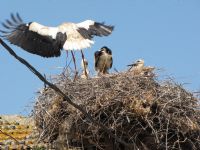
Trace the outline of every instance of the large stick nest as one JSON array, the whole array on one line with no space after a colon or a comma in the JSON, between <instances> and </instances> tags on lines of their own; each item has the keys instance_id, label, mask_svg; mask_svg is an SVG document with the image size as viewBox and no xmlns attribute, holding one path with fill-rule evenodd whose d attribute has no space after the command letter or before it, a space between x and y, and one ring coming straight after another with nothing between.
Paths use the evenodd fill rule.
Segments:
<instances>
[{"instance_id":1,"label":"large stick nest","mask_svg":"<svg viewBox=\"0 0 200 150\"><path fill-rule=\"evenodd\" d=\"M117 137L131 145L132 149L139 149L143 150L154 149L181 149L185 150L192 149L200 149L200 113L198 103L198 99L192 94L184 89L182 86L170 81L166 81L165 83L158 83L155 78L142 75L134 75L130 72L124 72L107 76L103 76L98 78L85 79L78 79L74 81L71 77L62 75L55 77L55 83L64 93L69 94L73 102L82 106L91 114L94 119L108 127ZM33 112L37 128L40 132L40 139L49 142L54 143L54 146L61 147L75 148L78 147L84 149L129 149L109 136L109 134L98 126L94 126L82 113L61 99L61 97L57 95L55 91L49 88L44 88L40 93L35 104Z\"/></svg>"}]
</instances>

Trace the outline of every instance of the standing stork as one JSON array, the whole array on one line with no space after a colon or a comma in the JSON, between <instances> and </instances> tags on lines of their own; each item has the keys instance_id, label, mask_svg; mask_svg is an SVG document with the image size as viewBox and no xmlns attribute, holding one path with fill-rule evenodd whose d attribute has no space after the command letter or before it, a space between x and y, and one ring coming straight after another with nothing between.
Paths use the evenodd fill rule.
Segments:
<instances>
[{"instance_id":1,"label":"standing stork","mask_svg":"<svg viewBox=\"0 0 200 150\"><path fill-rule=\"evenodd\" d=\"M87 20L80 23L65 22L60 25L56 27L51 27L45 26L36 22L24 23L18 13L15 15L11 14L11 20L7 20L2 24L8 31L0 30L3 35L0 36L6 39L11 43L18 46L30 53L38 55L46 58L51 57L57 57L61 55L61 50L63 49L67 51L71 50L72 55L76 71L76 66L75 59L74 55L72 51L75 50L81 50L83 61L84 57L82 50L91 46L95 42L91 39L95 36L107 36L111 34L115 26L106 25L103 23L96 22L91 20Z\"/></svg>"},{"instance_id":2,"label":"standing stork","mask_svg":"<svg viewBox=\"0 0 200 150\"><path fill-rule=\"evenodd\" d=\"M111 48L110 50L109 48L105 46L103 47L98 51L96 51L94 55L95 61L95 69L98 73L99 76L102 72L102 74L106 74L110 73L107 71L112 67L113 61Z\"/></svg>"}]
</instances>

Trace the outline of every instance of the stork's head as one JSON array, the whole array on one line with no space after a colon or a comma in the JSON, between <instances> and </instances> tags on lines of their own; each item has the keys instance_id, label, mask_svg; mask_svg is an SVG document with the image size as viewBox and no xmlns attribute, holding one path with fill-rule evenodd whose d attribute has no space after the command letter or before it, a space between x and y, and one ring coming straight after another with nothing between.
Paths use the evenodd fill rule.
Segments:
<instances>
[{"instance_id":1,"label":"stork's head","mask_svg":"<svg viewBox=\"0 0 200 150\"><path fill-rule=\"evenodd\" d=\"M144 60L142 59L137 60L134 64L134 66L144 66Z\"/></svg>"},{"instance_id":2,"label":"stork's head","mask_svg":"<svg viewBox=\"0 0 200 150\"><path fill-rule=\"evenodd\" d=\"M109 48L105 46L101 48L100 51L106 53L110 55L112 55L112 52L110 48L109 50Z\"/></svg>"}]
</instances>

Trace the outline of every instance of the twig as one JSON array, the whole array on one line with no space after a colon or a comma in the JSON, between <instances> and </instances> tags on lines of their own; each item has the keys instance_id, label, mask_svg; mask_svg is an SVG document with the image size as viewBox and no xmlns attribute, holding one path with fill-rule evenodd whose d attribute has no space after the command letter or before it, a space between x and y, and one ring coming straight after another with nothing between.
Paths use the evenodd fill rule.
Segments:
<instances>
[{"instance_id":1,"label":"twig","mask_svg":"<svg viewBox=\"0 0 200 150\"><path fill-rule=\"evenodd\" d=\"M67 102L74 107L83 113L88 119L90 121L96 126L99 126L104 130L113 138L117 141L126 146L130 148L132 147L132 144L129 144L118 137L114 134L113 134L111 130L101 123L100 123L93 119L93 117L89 114L87 112L84 108L78 105L73 102L72 101L70 97L69 93L65 94L55 85L46 80L41 74L40 72L39 72L31 65L24 59L17 55L0 37L0 44L16 59L23 64L34 74L43 82L51 88L59 95L64 99L62 100Z\"/></svg>"},{"instance_id":2,"label":"twig","mask_svg":"<svg viewBox=\"0 0 200 150\"><path fill-rule=\"evenodd\" d=\"M5 135L9 137L19 144L21 143L15 138L9 134L8 134L4 132L0 129L0 132ZM25 144L24 145L26 146L31 149L33 149L31 147Z\"/></svg>"},{"instance_id":3,"label":"twig","mask_svg":"<svg viewBox=\"0 0 200 150\"><path fill-rule=\"evenodd\" d=\"M17 139L10 135L4 132L0 129L0 132L5 135L9 137L15 141L19 144L20 143Z\"/></svg>"},{"instance_id":4,"label":"twig","mask_svg":"<svg viewBox=\"0 0 200 150\"><path fill-rule=\"evenodd\" d=\"M160 143L158 136L156 131L148 119L146 119L147 122L149 126L152 130L154 134L156 139L156 143Z\"/></svg>"},{"instance_id":5,"label":"twig","mask_svg":"<svg viewBox=\"0 0 200 150\"><path fill-rule=\"evenodd\" d=\"M169 120L168 118L167 123L166 136L166 142L165 140L166 144L165 142L166 146L166 150L168 150L168 134L169 124Z\"/></svg>"}]
</instances>

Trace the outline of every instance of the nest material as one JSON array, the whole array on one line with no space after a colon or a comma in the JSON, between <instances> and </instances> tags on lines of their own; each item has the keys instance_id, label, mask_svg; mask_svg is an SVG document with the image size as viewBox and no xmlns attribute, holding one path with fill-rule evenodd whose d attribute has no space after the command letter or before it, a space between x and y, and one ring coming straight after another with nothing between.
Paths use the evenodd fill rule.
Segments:
<instances>
[{"instance_id":1,"label":"nest material","mask_svg":"<svg viewBox=\"0 0 200 150\"><path fill-rule=\"evenodd\" d=\"M70 78L62 75L55 78L56 84L63 92L71 94L71 99L76 103L87 109L87 112L91 114L94 119L111 129L114 134L121 139L131 145L132 149L142 149L140 150L156 149L160 150L165 149L180 149L184 150L193 149L200 149L200 113L197 98L180 86L172 82L167 81L163 84L158 83L152 76L138 75L134 75L130 72L123 72L125 73L114 74L97 78L92 78L87 80L81 79L74 81ZM95 126L79 111L65 102L50 88L46 88L41 91L38 97L34 108L33 113L37 128L40 132L40 139L53 143L55 147L71 148L92 149L113 149L117 150L130 149L113 139L103 130L99 126Z\"/></svg>"}]
</instances>

